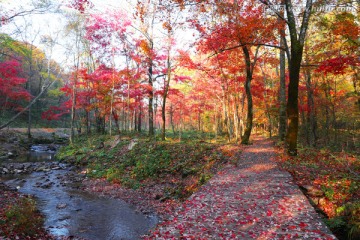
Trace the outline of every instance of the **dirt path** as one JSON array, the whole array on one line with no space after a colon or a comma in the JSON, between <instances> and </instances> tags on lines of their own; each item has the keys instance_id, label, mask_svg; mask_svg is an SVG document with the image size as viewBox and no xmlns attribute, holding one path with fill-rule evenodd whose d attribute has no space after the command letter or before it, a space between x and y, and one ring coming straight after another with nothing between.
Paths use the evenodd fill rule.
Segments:
<instances>
[{"instance_id":1,"label":"dirt path","mask_svg":"<svg viewBox=\"0 0 360 240\"><path fill-rule=\"evenodd\" d=\"M245 147L244 151L240 156L237 167L229 166L224 169L213 178L199 191L191 196L180 208L176 210L171 218L163 222L149 235L143 238L148 239L255 239L259 240L268 239L336 239L323 222L293 180L290 174L280 170L274 160L275 153L270 141L259 138L255 138L253 145Z\"/></svg>"}]
</instances>

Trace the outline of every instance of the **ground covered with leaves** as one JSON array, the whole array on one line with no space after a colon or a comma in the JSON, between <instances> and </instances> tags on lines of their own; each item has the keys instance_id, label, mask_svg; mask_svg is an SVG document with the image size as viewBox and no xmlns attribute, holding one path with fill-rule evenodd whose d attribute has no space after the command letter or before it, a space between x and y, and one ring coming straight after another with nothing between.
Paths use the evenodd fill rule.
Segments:
<instances>
[{"instance_id":1,"label":"ground covered with leaves","mask_svg":"<svg viewBox=\"0 0 360 240\"><path fill-rule=\"evenodd\" d=\"M237 162L237 166L228 165L175 210L169 218L159 224L151 233L143 237L147 239L336 239L323 222L298 187L293 181L291 176L288 172L280 170L275 161L276 155L271 142L260 138L255 140L254 145L245 147Z\"/></svg>"},{"instance_id":2,"label":"ground covered with leaves","mask_svg":"<svg viewBox=\"0 0 360 240\"><path fill-rule=\"evenodd\" d=\"M339 239L360 239L360 158L356 153L334 152L327 149L300 148L297 157L289 157L283 153L283 148L279 147L279 164L285 170L291 173L295 181L318 209L329 218L326 222L333 232L337 235Z\"/></svg>"},{"instance_id":3,"label":"ground covered with leaves","mask_svg":"<svg viewBox=\"0 0 360 240\"><path fill-rule=\"evenodd\" d=\"M35 200L30 196L20 194L16 191L11 189L1 183L0 184L0 236L2 236L6 239L52 239L52 238L43 227L43 217L37 209Z\"/></svg>"}]
</instances>

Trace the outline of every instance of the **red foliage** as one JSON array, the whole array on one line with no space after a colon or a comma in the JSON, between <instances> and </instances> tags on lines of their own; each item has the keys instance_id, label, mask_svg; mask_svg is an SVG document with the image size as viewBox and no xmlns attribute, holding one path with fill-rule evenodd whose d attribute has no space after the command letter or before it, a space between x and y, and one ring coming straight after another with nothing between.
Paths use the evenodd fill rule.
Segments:
<instances>
[{"instance_id":1,"label":"red foliage","mask_svg":"<svg viewBox=\"0 0 360 240\"><path fill-rule=\"evenodd\" d=\"M68 106L67 108L68 102L64 102L60 107L55 106L51 106L50 109L44 112L43 112L41 117L44 119L51 120L59 120L61 117L62 116L69 113L70 112Z\"/></svg>"},{"instance_id":2,"label":"red foliage","mask_svg":"<svg viewBox=\"0 0 360 240\"><path fill-rule=\"evenodd\" d=\"M111 58L115 53L122 52L125 47L126 43L127 34L126 33L128 26L130 26L131 22L125 12L121 11L110 11L100 14L92 14L88 17L87 21L86 30L86 37L90 42L90 47L92 51L98 58L104 62L112 62Z\"/></svg>"},{"instance_id":3,"label":"red foliage","mask_svg":"<svg viewBox=\"0 0 360 240\"><path fill-rule=\"evenodd\" d=\"M0 109L4 109L12 107L21 108L21 107L17 102L20 100L24 100L29 101L31 98L31 94L24 88L24 84L28 81L24 78L20 78L21 72L21 66L19 62L12 60L13 61L8 61L0 63L0 102L1 106Z\"/></svg>"},{"instance_id":4,"label":"red foliage","mask_svg":"<svg viewBox=\"0 0 360 240\"><path fill-rule=\"evenodd\" d=\"M336 75L339 74L344 74L346 69L350 66L360 66L360 61L359 57L347 56L340 56L323 61L317 69L317 72L331 73Z\"/></svg>"}]
</instances>

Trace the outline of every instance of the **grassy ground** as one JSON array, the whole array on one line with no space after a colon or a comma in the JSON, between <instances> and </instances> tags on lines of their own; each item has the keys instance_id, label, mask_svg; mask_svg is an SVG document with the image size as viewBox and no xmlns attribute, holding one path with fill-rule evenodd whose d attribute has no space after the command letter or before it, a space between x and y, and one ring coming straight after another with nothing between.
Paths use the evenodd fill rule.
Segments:
<instances>
[{"instance_id":1,"label":"grassy ground","mask_svg":"<svg viewBox=\"0 0 360 240\"><path fill-rule=\"evenodd\" d=\"M325 148L319 149L299 147L299 152L297 157L289 157L285 155L282 146L279 146L280 160L282 167L291 173L299 186L303 186L305 191L313 201L316 206L329 217L327 223L330 228L341 239L360 239L360 158L357 153L335 152Z\"/></svg>"},{"instance_id":2,"label":"grassy ground","mask_svg":"<svg viewBox=\"0 0 360 240\"><path fill-rule=\"evenodd\" d=\"M235 153L239 152L240 146L222 143L214 143L205 139L201 134L193 133L184 133L182 137L182 141L170 138L165 141L149 141L147 137L139 135L134 137L124 136L119 140L115 137L103 136L82 136L78 138L72 146L68 146L61 149L57 156L61 160L65 160L85 167L88 176L95 178L104 178L111 182L120 184L126 187L135 189L144 188L148 188L154 185L163 185L159 198L166 198L185 199L211 178L214 173L225 164L231 163ZM129 146L136 138L136 144L130 151Z\"/></svg>"}]
</instances>

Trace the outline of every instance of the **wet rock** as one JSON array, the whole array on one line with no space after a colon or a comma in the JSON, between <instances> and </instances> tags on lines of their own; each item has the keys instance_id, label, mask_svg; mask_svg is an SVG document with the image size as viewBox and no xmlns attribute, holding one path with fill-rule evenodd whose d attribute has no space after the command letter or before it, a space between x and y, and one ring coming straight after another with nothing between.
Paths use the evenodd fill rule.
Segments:
<instances>
[{"instance_id":1,"label":"wet rock","mask_svg":"<svg viewBox=\"0 0 360 240\"><path fill-rule=\"evenodd\" d=\"M61 217L57 220L62 221L67 220L71 218L70 216L63 216Z\"/></svg>"},{"instance_id":2,"label":"wet rock","mask_svg":"<svg viewBox=\"0 0 360 240\"><path fill-rule=\"evenodd\" d=\"M56 208L59 209L63 209L67 207L67 204L65 203L61 203L57 205Z\"/></svg>"},{"instance_id":3,"label":"wet rock","mask_svg":"<svg viewBox=\"0 0 360 240\"><path fill-rule=\"evenodd\" d=\"M11 151L7 153L7 158L12 159L16 157L17 155L15 152Z\"/></svg>"},{"instance_id":4,"label":"wet rock","mask_svg":"<svg viewBox=\"0 0 360 240\"><path fill-rule=\"evenodd\" d=\"M36 182L34 186L37 187L41 187L42 182L41 184L41 182Z\"/></svg>"},{"instance_id":5,"label":"wet rock","mask_svg":"<svg viewBox=\"0 0 360 240\"><path fill-rule=\"evenodd\" d=\"M44 184L42 185L41 188L46 189L47 189L51 188L54 183L52 182L48 182L50 183Z\"/></svg>"},{"instance_id":6,"label":"wet rock","mask_svg":"<svg viewBox=\"0 0 360 240\"><path fill-rule=\"evenodd\" d=\"M46 167L40 167L35 170L38 172L48 172L52 170Z\"/></svg>"},{"instance_id":7,"label":"wet rock","mask_svg":"<svg viewBox=\"0 0 360 240\"><path fill-rule=\"evenodd\" d=\"M3 168L2 171L3 173L8 174L9 172L10 171L6 168Z\"/></svg>"}]
</instances>

